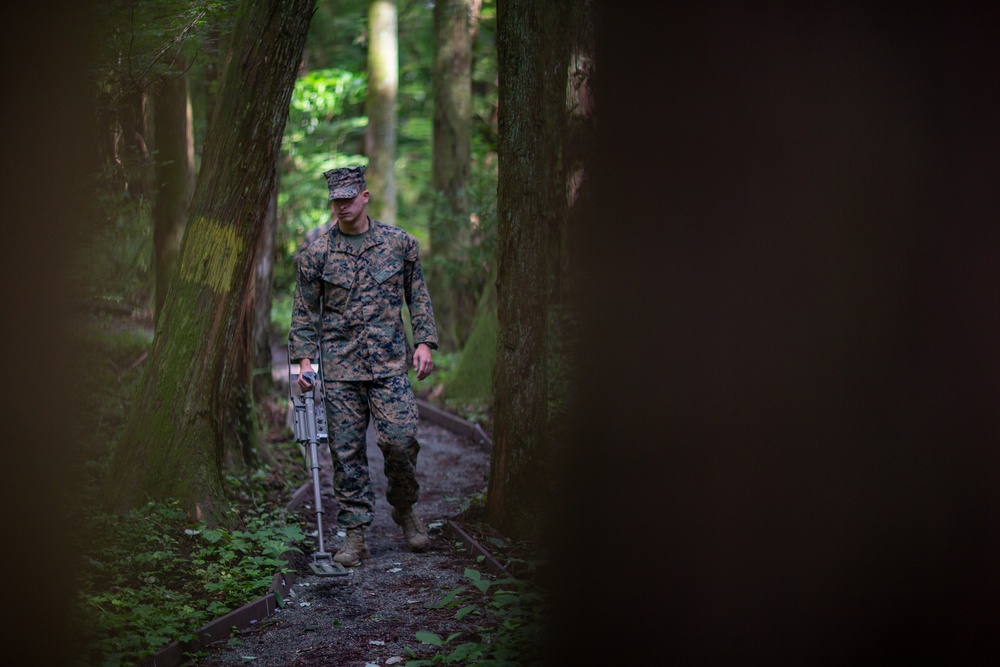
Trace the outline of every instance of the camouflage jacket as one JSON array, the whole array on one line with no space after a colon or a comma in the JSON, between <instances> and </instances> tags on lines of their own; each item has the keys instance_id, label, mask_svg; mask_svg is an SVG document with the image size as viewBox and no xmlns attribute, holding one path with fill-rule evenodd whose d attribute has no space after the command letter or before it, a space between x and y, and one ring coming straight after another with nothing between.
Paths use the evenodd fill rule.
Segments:
<instances>
[{"instance_id":1,"label":"camouflage jacket","mask_svg":"<svg viewBox=\"0 0 1000 667\"><path fill-rule=\"evenodd\" d=\"M346 381L368 380L405 374L411 366L412 352L405 334L401 308L405 300L409 310L414 344L427 343L432 349L437 347L437 335L432 306L419 261L417 239L400 229L371 219L369 231L358 251L333 227L310 245L300 256L289 338L289 353L293 362L304 358L317 361L317 341L316 320L322 298L322 333L323 371L327 380Z\"/></svg>"}]
</instances>

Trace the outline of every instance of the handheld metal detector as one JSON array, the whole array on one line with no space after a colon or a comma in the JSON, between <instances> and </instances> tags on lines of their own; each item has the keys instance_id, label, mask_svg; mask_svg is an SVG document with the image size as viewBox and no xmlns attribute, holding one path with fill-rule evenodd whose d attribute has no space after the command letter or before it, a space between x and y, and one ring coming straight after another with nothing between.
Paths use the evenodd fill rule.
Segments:
<instances>
[{"instance_id":1,"label":"handheld metal detector","mask_svg":"<svg viewBox=\"0 0 1000 667\"><path fill-rule=\"evenodd\" d=\"M289 355L289 394L294 411L293 421L295 438L304 449L307 467L311 469L316 515L318 543L319 549L314 553L310 568L318 576L344 576L350 573L343 565L334 561L332 555L325 550L322 518L324 513L321 494L318 449L319 443L328 444L329 440L322 382L322 360L317 363L321 373L307 372L302 376L312 384L312 389L303 393L298 383L299 365L294 363Z\"/></svg>"}]
</instances>

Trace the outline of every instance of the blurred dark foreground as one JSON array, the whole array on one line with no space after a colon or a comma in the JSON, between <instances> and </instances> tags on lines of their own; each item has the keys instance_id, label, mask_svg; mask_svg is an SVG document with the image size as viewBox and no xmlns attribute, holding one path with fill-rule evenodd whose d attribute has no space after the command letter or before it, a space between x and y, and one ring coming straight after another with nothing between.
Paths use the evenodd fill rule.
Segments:
<instances>
[{"instance_id":1,"label":"blurred dark foreground","mask_svg":"<svg viewBox=\"0 0 1000 667\"><path fill-rule=\"evenodd\" d=\"M579 399L578 428L564 472L570 492L556 512L557 609L553 641L557 664L903 664L921 659L943 665L1000 657L1000 184L1000 10L984 3L923 3L901 11L869 2L826 7L804 3L670 3L652 13L606 7L600 20L596 97L602 149L595 174L599 203L580 236L586 275L580 288L586 372Z\"/></svg>"}]
</instances>

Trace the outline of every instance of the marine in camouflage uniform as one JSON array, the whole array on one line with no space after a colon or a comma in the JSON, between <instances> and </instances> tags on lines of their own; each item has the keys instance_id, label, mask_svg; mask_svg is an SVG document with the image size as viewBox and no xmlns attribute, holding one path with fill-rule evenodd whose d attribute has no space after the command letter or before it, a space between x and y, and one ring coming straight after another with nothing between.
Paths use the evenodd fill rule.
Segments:
<instances>
[{"instance_id":1,"label":"marine in camouflage uniform","mask_svg":"<svg viewBox=\"0 0 1000 667\"><path fill-rule=\"evenodd\" d=\"M332 211L339 221L307 247L298 258L298 274L289 339L291 359L301 360L301 371L308 370L321 352L328 422L334 465L334 487L339 506L337 523L348 531L348 541L334 559L351 566L367 556L362 529L373 521L374 501L366 451L366 431L371 416L375 423L378 445L384 456L388 503L393 506L393 519L403 527L409 545L417 551L427 547L426 529L412 511L420 492L414 472L420 447L416 438L418 412L407 374L411 365L421 380L434 368L430 351L438 346L431 300L422 274L416 238L400 229L368 218L366 208L369 194L365 187L363 166L326 171ZM416 351L411 351L405 334L401 311L404 301L409 310ZM317 330L317 320L321 320L321 336Z\"/></svg>"}]
</instances>

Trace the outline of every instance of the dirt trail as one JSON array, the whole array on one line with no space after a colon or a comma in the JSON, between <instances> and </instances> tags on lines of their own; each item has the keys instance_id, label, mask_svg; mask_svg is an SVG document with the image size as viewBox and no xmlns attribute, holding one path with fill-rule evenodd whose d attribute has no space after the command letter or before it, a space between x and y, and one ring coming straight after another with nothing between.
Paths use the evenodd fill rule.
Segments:
<instances>
[{"instance_id":1,"label":"dirt trail","mask_svg":"<svg viewBox=\"0 0 1000 667\"><path fill-rule=\"evenodd\" d=\"M464 601L478 600L479 593L464 576L465 567L477 567L474 555L457 546L453 539L444 535L443 522L461 509L460 500L485 490L490 455L487 449L429 422L421 422L417 438L421 445L416 476L421 485L421 499L415 509L431 529L431 547L421 555L408 551L400 530L392 521L385 497L386 483L381 452L374 443L374 429L368 429L368 458L377 499L375 520L365 535L373 556L345 577L317 577L308 568L308 556L297 560L297 580L283 609L259 626L236 636L229 647L213 647L209 656L191 663L199 666L247 665L280 667L402 665L412 657L407 647L423 658L433 653L434 648L418 643L413 634L423 629L445 635L462 631L461 641L477 639L475 627L482 622L474 613L456 621L454 609L430 609L450 591L463 586L467 589L457 598ZM344 540L335 527L336 505L332 490L332 469L327 449L322 446L325 539L329 551L335 551ZM275 357L275 380L288 382L283 348ZM314 527L314 510L310 498L301 510ZM302 484L308 480L308 473L302 468Z\"/></svg>"}]
</instances>

